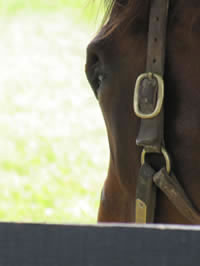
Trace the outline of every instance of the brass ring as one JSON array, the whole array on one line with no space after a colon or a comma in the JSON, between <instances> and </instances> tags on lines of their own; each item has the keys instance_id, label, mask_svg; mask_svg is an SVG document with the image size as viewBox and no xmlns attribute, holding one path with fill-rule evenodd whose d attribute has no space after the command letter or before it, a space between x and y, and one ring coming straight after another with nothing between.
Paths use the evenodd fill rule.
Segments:
<instances>
[{"instance_id":1,"label":"brass ring","mask_svg":"<svg viewBox=\"0 0 200 266\"><path fill-rule=\"evenodd\" d=\"M133 101L133 108L135 113L137 117L144 119L150 119L155 117L158 116L161 111L163 105L164 97L164 83L163 79L160 75L153 73L149 72L151 73L146 73L142 74L137 78L135 86ZM141 84L144 79L152 80L154 78L157 82L157 91L158 89L157 96L157 101L156 106L153 112L148 114L144 113L141 111L139 106L140 104L140 96Z\"/></svg>"},{"instance_id":2,"label":"brass ring","mask_svg":"<svg viewBox=\"0 0 200 266\"><path fill-rule=\"evenodd\" d=\"M171 161L168 153L164 147L161 147L161 152L165 160L166 165L166 169L168 173L168 175L171 171ZM141 154L141 164L142 166L145 162L145 157L148 152L144 149L146 148L144 148Z\"/></svg>"}]
</instances>

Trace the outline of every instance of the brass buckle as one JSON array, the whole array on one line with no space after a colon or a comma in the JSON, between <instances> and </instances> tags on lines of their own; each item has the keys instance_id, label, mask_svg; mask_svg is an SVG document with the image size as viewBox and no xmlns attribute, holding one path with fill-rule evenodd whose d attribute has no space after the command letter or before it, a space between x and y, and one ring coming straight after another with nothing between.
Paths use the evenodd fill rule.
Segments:
<instances>
[{"instance_id":1,"label":"brass buckle","mask_svg":"<svg viewBox=\"0 0 200 266\"><path fill-rule=\"evenodd\" d=\"M135 88L133 102L134 111L137 116L143 119L150 119L156 117L160 112L163 104L164 96L164 84L163 80L161 76L157 74L149 72L150 73L146 73L142 74L137 78ZM157 82L158 88L157 101L156 106L153 112L149 114L142 113L139 107L139 91L141 86L141 82L145 79L153 79L151 78L155 78Z\"/></svg>"}]
</instances>

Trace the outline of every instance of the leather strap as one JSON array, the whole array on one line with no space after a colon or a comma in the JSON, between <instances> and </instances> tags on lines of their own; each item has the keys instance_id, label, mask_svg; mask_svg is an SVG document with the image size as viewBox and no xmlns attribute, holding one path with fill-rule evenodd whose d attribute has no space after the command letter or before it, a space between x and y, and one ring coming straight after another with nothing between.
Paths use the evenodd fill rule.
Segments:
<instances>
[{"instance_id":1,"label":"leather strap","mask_svg":"<svg viewBox=\"0 0 200 266\"><path fill-rule=\"evenodd\" d=\"M149 21L148 44L146 64L146 72L153 74L141 75L136 83L134 99L134 109L137 116L142 117L139 132L135 143L139 146L143 146L145 153L162 153L164 145L164 119L163 102L161 101L159 113L154 114L152 118L149 118L149 114L153 114L158 105L159 97L162 98L160 94L161 89L158 80L158 78L162 80L164 74L165 56L165 49L167 25L168 10L169 0L152 0L151 4ZM141 168L137 182L136 193L136 223L141 223L154 222L154 215L156 203L156 187L153 183L153 176L155 172L150 166L144 163Z\"/></svg>"},{"instance_id":2,"label":"leather strap","mask_svg":"<svg viewBox=\"0 0 200 266\"><path fill-rule=\"evenodd\" d=\"M196 224L196 225L200 224L200 213L193 204L186 194L184 190L173 173L170 176L167 172L165 168L162 168L161 170L154 175L153 180L154 182L157 186L168 198L180 213L189 220L192 224Z\"/></svg>"},{"instance_id":3,"label":"leather strap","mask_svg":"<svg viewBox=\"0 0 200 266\"><path fill-rule=\"evenodd\" d=\"M146 163L144 163L140 169L138 178L138 182L136 192L136 213L137 223L153 223L154 221L154 215L156 203L156 189L157 189L153 182L153 178L156 173L154 169L152 169L152 167Z\"/></svg>"},{"instance_id":4,"label":"leather strap","mask_svg":"<svg viewBox=\"0 0 200 266\"><path fill-rule=\"evenodd\" d=\"M136 140L137 145L144 147L142 154L142 164L137 182L136 193L136 223L145 223L154 221L154 217L156 197L156 186L168 197L168 199L172 202L179 212L194 224L200 224L200 212L195 207L176 178L174 174L169 172L171 172L170 159L167 152L164 147L164 109L162 105L158 113L151 118L149 118L149 114L153 114L158 102L159 94L159 85L156 76L157 75L163 78L164 73L167 23L169 0L151 0L151 4L149 24L146 70L147 73L153 73L146 75L146 74L139 78L139 85L136 81L136 101L134 100L134 107L136 115L142 118L138 136ZM166 162L166 167L155 173L151 166L145 163L145 153L162 153Z\"/></svg>"},{"instance_id":5,"label":"leather strap","mask_svg":"<svg viewBox=\"0 0 200 266\"><path fill-rule=\"evenodd\" d=\"M163 77L164 73L165 57L165 52L167 24L168 12L169 0L152 0L151 3L149 23L148 42L147 56L146 63L146 72L149 72L157 74ZM161 149L161 146L164 146L164 138L163 134L164 120L164 112L162 106L161 112L155 117L151 119L142 119L138 135L136 141L137 145L145 147L146 151L151 152L156 152L160 153ZM158 95L158 89L149 82L149 84L145 84L140 90L139 101L140 106L143 112L147 113L151 113L155 107L155 103ZM153 82L156 83L155 79Z\"/></svg>"}]
</instances>

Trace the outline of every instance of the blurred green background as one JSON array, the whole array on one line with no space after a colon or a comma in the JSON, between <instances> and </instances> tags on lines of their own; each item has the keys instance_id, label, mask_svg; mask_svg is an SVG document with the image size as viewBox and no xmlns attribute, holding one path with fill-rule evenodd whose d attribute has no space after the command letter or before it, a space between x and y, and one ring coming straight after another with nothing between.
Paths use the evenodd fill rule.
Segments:
<instances>
[{"instance_id":1,"label":"blurred green background","mask_svg":"<svg viewBox=\"0 0 200 266\"><path fill-rule=\"evenodd\" d=\"M100 193L106 174L108 159L108 147L104 124L100 110L86 79L84 74L85 54L86 46L93 36L98 26L97 14L100 2L92 5L86 0L1 0L0 5L0 59L0 182L0 221L9 221L41 222L62 223L95 223Z\"/></svg>"},{"instance_id":2,"label":"blurred green background","mask_svg":"<svg viewBox=\"0 0 200 266\"><path fill-rule=\"evenodd\" d=\"M12 16L18 14L22 12L29 13L40 13L43 15L46 13L51 13L69 11L71 16L76 16L78 10L81 11L83 20L78 22L84 23L84 21L88 22L92 20L97 17L97 14L102 14L104 7L104 1L100 0L0 0L0 12L1 16Z\"/></svg>"}]
</instances>

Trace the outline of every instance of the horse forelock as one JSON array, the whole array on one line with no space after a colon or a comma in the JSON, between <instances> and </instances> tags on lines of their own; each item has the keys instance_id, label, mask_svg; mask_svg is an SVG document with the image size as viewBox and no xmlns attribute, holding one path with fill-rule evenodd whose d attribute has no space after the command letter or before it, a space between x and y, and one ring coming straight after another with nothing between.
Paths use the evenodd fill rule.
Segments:
<instances>
[{"instance_id":1,"label":"horse forelock","mask_svg":"<svg viewBox=\"0 0 200 266\"><path fill-rule=\"evenodd\" d=\"M134 28L134 25L138 25L133 23L137 21L138 18L140 22L148 23L148 15L149 7L151 0L104 0L105 10L104 18L103 19L101 28L106 26L106 30L105 35L106 36L112 33L116 28L122 24L126 24L127 25L132 24ZM170 15L172 23L176 23L177 20L186 20L189 18L183 14L192 13L190 18L191 18L188 22L192 29L194 25L200 24L200 0L174 0L170 2ZM185 10L192 7L193 11L189 10L186 12L183 11L184 8Z\"/></svg>"},{"instance_id":2,"label":"horse forelock","mask_svg":"<svg viewBox=\"0 0 200 266\"><path fill-rule=\"evenodd\" d=\"M105 8L105 12L102 23L101 28L107 29L104 33L103 37L110 35L116 28L122 24L124 25L128 25L133 24L134 21L138 18L142 18L142 19L147 21L148 15L147 13L150 0L104 0Z\"/></svg>"}]
</instances>

